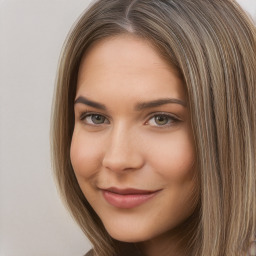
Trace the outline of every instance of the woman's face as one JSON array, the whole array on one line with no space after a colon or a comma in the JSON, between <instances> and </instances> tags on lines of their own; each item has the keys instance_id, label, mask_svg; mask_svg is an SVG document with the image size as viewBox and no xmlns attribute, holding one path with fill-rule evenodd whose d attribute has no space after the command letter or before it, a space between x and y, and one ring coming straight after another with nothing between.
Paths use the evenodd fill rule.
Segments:
<instances>
[{"instance_id":1,"label":"woman's face","mask_svg":"<svg viewBox=\"0 0 256 256\"><path fill-rule=\"evenodd\" d=\"M184 85L172 69L158 54L150 44L143 40L127 35L122 35L106 39L95 44L86 54L81 63L78 78L75 106L75 124L71 147L71 161L79 184L86 198L100 218L109 234L115 239L128 242L139 242L159 237L178 226L190 216L195 208L198 188L197 179L197 170L195 164L195 152L188 102Z\"/></svg>"}]
</instances>

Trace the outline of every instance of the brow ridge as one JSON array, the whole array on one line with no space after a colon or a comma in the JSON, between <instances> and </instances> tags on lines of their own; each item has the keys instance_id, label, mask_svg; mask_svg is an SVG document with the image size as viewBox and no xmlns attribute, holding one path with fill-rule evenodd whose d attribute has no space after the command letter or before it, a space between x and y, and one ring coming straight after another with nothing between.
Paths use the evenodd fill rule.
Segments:
<instances>
[{"instance_id":1,"label":"brow ridge","mask_svg":"<svg viewBox=\"0 0 256 256\"><path fill-rule=\"evenodd\" d=\"M186 107L186 103L183 101L179 99L173 98L163 98L161 99L154 100L152 101L144 102L140 102L135 105L135 110L138 111L143 110L148 108L152 108L167 104L178 104L183 106ZM96 108L103 110L107 110L107 107L103 104L93 101L85 97L81 96L80 96L75 100L74 104L80 103Z\"/></svg>"},{"instance_id":2,"label":"brow ridge","mask_svg":"<svg viewBox=\"0 0 256 256\"><path fill-rule=\"evenodd\" d=\"M91 100L85 97L81 96L80 96L75 100L74 104L80 103L91 106L92 107L93 107L103 110L107 110L106 106L105 105Z\"/></svg>"},{"instance_id":3,"label":"brow ridge","mask_svg":"<svg viewBox=\"0 0 256 256\"><path fill-rule=\"evenodd\" d=\"M186 103L183 101L179 99L171 98L162 98L164 99L159 99L147 102L144 102L136 104L135 109L136 110L141 110L149 108L151 108L167 104L179 104L185 107L186 107Z\"/></svg>"}]
</instances>

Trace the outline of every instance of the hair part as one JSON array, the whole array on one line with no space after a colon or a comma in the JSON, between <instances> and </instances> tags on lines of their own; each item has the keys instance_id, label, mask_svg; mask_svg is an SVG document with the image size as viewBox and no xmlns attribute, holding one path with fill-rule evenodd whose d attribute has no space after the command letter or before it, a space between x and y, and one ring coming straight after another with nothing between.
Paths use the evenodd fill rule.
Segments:
<instances>
[{"instance_id":1,"label":"hair part","mask_svg":"<svg viewBox=\"0 0 256 256\"><path fill-rule=\"evenodd\" d=\"M200 176L200 203L194 224L189 229L191 236L187 248L191 255L201 256L242 255L248 250L249 244L255 238L256 226L256 173L255 169L256 149L256 74L256 30L252 21L234 0L199 0L195 1L185 0L101 0L93 3L79 19L68 36L61 54L58 70L53 108L51 134L53 166L60 192L76 221L93 245L95 254L99 256L111 256L116 254L120 244L109 236L101 221L84 196L77 182L70 160L70 148L74 124L74 103L79 65L83 56L97 41L124 34L135 36L148 41L182 78L186 86L190 106L192 123L197 154L197 160Z\"/></svg>"}]
</instances>

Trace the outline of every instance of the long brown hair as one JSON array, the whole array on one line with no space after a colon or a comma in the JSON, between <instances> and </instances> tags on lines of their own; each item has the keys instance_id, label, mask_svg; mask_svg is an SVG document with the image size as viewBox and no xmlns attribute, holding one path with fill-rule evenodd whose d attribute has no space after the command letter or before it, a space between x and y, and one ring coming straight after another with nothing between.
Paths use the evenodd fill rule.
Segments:
<instances>
[{"instance_id":1,"label":"long brown hair","mask_svg":"<svg viewBox=\"0 0 256 256\"><path fill-rule=\"evenodd\" d=\"M129 33L149 41L161 55L175 68L186 84L191 112L191 118L196 146L200 179L200 206L197 225L193 229L193 234L188 245L190 255L207 256L224 256L244 255L256 234L256 163L256 40L256 30L252 21L234 0L99 0L93 3L78 20L68 36L61 55L57 77L53 108L51 137L53 165L60 192L76 220L93 245L95 254L99 256L113 256L116 252L119 243L109 236L99 218L85 198L77 182L70 160L70 147L74 124L74 99L76 91L77 75L81 59L89 47L98 40L125 33Z\"/></svg>"}]
</instances>

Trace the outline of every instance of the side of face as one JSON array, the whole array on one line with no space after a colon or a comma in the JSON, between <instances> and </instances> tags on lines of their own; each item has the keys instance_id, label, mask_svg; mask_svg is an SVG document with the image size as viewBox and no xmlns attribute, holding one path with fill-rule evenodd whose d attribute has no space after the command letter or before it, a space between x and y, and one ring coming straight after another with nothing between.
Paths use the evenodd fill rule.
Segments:
<instances>
[{"instance_id":1,"label":"side of face","mask_svg":"<svg viewBox=\"0 0 256 256\"><path fill-rule=\"evenodd\" d=\"M197 177L197 170L195 164L196 157L187 98L184 85L167 63L162 59L150 44L143 40L129 35L122 35L100 41L89 50L82 60L79 71L76 96L76 102L74 106L75 116L75 125L72 139L70 155L73 168L80 187L86 198L102 221L106 229L112 237L118 240L128 242L139 242L156 238L180 225L192 214L195 208L198 188ZM125 201L133 198L122 199L122 195L109 202L104 195L111 188L144 190L154 194L151 198L133 206Z\"/></svg>"}]
</instances>

